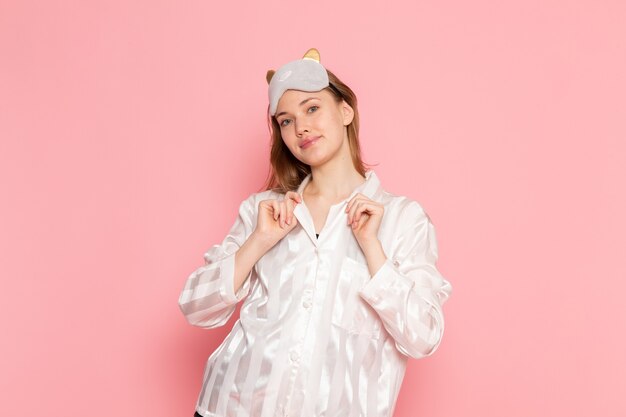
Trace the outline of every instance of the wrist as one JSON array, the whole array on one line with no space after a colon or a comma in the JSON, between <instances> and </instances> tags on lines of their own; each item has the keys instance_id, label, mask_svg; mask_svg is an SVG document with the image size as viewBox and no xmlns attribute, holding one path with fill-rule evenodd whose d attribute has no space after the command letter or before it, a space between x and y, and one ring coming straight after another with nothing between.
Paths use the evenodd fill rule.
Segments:
<instances>
[{"instance_id":1,"label":"wrist","mask_svg":"<svg viewBox=\"0 0 626 417\"><path fill-rule=\"evenodd\" d=\"M376 253L382 251L382 245L380 241L377 237L373 237L375 238L368 239L361 242L361 248L365 256L366 255Z\"/></svg>"},{"instance_id":2,"label":"wrist","mask_svg":"<svg viewBox=\"0 0 626 417\"><path fill-rule=\"evenodd\" d=\"M249 244L264 253L266 252L274 246L276 242L273 242L264 236L259 233L255 229L248 239Z\"/></svg>"}]
</instances>

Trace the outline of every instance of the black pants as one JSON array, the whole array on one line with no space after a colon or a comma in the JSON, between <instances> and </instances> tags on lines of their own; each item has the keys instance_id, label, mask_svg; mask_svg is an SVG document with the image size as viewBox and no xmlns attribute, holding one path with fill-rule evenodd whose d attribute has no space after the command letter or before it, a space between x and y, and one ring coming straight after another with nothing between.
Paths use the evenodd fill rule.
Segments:
<instances>
[{"instance_id":1,"label":"black pants","mask_svg":"<svg viewBox=\"0 0 626 417\"><path fill-rule=\"evenodd\" d=\"M194 417L204 417L197 412L197 411L194 413Z\"/></svg>"}]
</instances>

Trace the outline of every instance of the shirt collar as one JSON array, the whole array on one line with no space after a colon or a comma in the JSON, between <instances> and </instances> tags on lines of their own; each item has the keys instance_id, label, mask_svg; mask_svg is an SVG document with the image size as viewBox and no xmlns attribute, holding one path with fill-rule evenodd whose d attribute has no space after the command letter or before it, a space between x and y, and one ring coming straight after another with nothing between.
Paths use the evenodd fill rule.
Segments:
<instances>
[{"instance_id":1,"label":"shirt collar","mask_svg":"<svg viewBox=\"0 0 626 417\"><path fill-rule=\"evenodd\" d=\"M365 173L365 181L353 189L349 197L341 203L330 206L329 212L327 220L327 224L331 224L336 215L340 214L342 210L350 199L358 193L362 193L370 199L375 200L380 196L381 188L379 180L373 170L367 170ZM326 242L327 236L322 236L318 239L315 235L315 230L312 218L305 204L297 204L294 209L294 214L317 249L325 240ZM298 194L302 196L302 192L309 181L311 180L312 175L310 172L301 182L297 189Z\"/></svg>"},{"instance_id":2,"label":"shirt collar","mask_svg":"<svg viewBox=\"0 0 626 417\"><path fill-rule=\"evenodd\" d=\"M348 202L356 193L361 193L372 199L378 190L380 183L379 179L375 173L374 170L370 169L365 172L365 181L354 189L350 195L346 200ZM312 175L310 172L302 181L298 187L297 193L301 195L305 187L311 179Z\"/></svg>"}]
</instances>

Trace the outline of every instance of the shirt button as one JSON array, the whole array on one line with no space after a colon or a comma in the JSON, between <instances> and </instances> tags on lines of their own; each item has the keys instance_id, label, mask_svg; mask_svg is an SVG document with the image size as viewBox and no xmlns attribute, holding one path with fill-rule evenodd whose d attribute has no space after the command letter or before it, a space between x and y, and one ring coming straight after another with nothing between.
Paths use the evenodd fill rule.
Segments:
<instances>
[{"instance_id":1,"label":"shirt button","mask_svg":"<svg viewBox=\"0 0 626 417\"><path fill-rule=\"evenodd\" d=\"M304 307L308 309L311 305L311 304L310 300L306 299L308 300L304 300L302 304Z\"/></svg>"},{"instance_id":2,"label":"shirt button","mask_svg":"<svg viewBox=\"0 0 626 417\"><path fill-rule=\"evenodd\" d=\"M299 358L299 356L297 352L293 351L292 353L291 351L290 357L292 361L297 362Z\"/></svg>"}]
</instances>

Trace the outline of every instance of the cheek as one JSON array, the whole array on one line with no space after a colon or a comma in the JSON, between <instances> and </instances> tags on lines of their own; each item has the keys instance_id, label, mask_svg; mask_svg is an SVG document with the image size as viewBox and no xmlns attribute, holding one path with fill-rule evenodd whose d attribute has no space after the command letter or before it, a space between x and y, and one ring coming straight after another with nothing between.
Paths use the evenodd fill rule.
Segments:
<instances>
[{"instance_id":1,"label":"cheek","mask_svg":"<svg viewBox=\"0 0 626 417\"><path fill-rule=\"evenodd\" d=\"M337 111L332 111L334 112L329 112L326 116L325 114L326 121L330 126L331 124L333 129L341 129L343 126L343 121L341 113Z\"/></svg>"},{"instance_id":2,"label":"cheek","mask_svg":"<svg viewBox=\"0 0 626 417\"><path fill-rule=\"evenodd\" d=\"M331 132L336 136L341 136L342 134L343 128L343 124L341 119L337 116L333 114L326 117L324 121L324 125L326 126L326 130Z\"/></svg>"},{"instance_id":3,"label":"cheek","mask_svg":"<svg viewBox=\"0 0 626 417\"><path fill-rule=\"evenodd\" d=\"M298 147L297 142L296 136L288 133L284 132L281 134L284 145L293 153L296 152Z\"/></svg>"}]
</instances>

